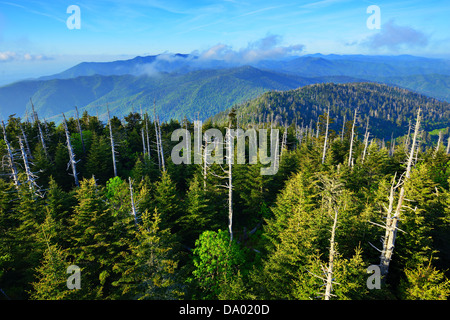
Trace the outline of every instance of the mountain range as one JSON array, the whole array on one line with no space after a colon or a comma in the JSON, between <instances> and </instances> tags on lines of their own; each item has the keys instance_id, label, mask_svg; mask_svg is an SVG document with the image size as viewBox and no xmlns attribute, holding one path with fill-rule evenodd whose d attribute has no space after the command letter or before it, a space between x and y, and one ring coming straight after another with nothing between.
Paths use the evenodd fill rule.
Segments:
<instances>
[{"instance_id":1,"label":"mountain range","mask_svg":"<svg viewBox=\"0 0 450 320\"><path fill-rule=\"evenodd\" d=\"M326 83L375 82L408 89L442 101L450 102L450 60L426 58L406 55L391 56L339 55L326 55L318 54L293 57L288 59L259 61L245 65L219 60L205 59L198 56L183 54L163 54L109 62L84 62L55 75L17 82L0 87L0 118L6 119L9 115L14 114L23 118L31 114L31 100L39 117L59 123L62 111L69 117L74 115L74 107L77 106L80 112L87 111L105 120L107 105L114 116L122 117L133 111L156 112L163 122L172 119L195 118L206 119L236 104L240 104L260 96L264 92L276 90L289 90L317 83Z\"/></svg>"}]
</instances>

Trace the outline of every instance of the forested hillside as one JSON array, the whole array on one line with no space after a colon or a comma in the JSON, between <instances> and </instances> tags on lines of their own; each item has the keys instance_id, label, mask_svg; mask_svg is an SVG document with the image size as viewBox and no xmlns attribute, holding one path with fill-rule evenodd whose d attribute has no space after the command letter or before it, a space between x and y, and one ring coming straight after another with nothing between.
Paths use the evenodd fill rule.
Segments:
<instances>
[{"instance_id":1,"label":"forested hillside","mask_svg":"<svg viewBox=\"0 0 450 320\"><path fill-rule=\"evenodd\" d=\"M450 126L450 104L407 90L382 84L362 82L363 83L348 83L342 84L328 83L308 85L297 89L286 91L273 91L263 94L257 98L241 104L237 107L239 111L239 121L246 124L274 121L277 125L289 125L296 122L298 126L308 127L316 124L319 116L329 111L330 115L335 121L330 126L335 130L341 130L343 123L353 119L355 110L357 110L357 125L363 127L360 133L363 134L365 123L369 120L373 137L387 140L407 134L410 121L414 119L418 108L422 107L423 115L422 128L427 131L431 131L435 129L445 129ZM223 123L227 122L227 112L225 111L211 118L214 122Z\"/></svg>"},{"instance_id":2,"label":"forested hillside","mask_svg":"<svg viewBox=\"0 0 450 320\"><path fill-rule=\"evenodd\" d=\"M178 141L171 141L172 132L181 127L193 132L194 124L189 120L160 123L158 117L131 113L122 120L114 117L105 123L86 112L59 125L42 121L36 115L28 123L12 115L6 122L0 140L0 299L447 299L450 294L449 270L450 264L450 162L448 132L440 134L438 143L426 143L426 136L421 129L448 127L448 105L397 89L387 89L386 95L371 95L381 87L368 84L339 86L324 84L287 92L270 92L227 115L227 126L247 128L249 121L256 130L264 128L280 129L279 171L274 175L260 175L261 163L227 165L173 164L170 151ZM71 264L81 268L81 289L68 290L66 270ZM369 287L367 268L372 265L380 266L383 273L380 289ZM391 132L390 128L401 128L402 139L384 141L377 131ZM355 134L354 107L359 109L358 127L369 117L369 126L360 128L363 137ZM203 132L213 127L226 131L217 119L203 123ZM332 121L338 124L336 130L331 127Z\"/></svg>"},{"instance_id":3,"label":"forested hillside","mask_svg":"<svg viewBox=\"0 0 450 320\"><path fill-rule=\"evenodd\" d=\"M32 115L32 108L31 101L42 119L46 119L58 123L62 121L61 112L71 116L75 115L75 106L94 115L98 114L104 121L107 117L107 103L112 114L118 117L122 118L131 112L142 110L152 112L154 105L159 113L162 121L173 119L181 120L184 116L191 117L201 114L203 120L237 103L252 99L264 92L270 90L286 90L321 81L320 79L313 79L292 75L281 74L271 71L263 71L248 66L236 68L211 70L199 70L186 73L162 73L149 71L139 76L131 75L100 75L82 76L66 79L32 80L14 83L0 88L0 117L6 118L12 113L25 119L27 115Z\"/></svg>"}]
</instances>

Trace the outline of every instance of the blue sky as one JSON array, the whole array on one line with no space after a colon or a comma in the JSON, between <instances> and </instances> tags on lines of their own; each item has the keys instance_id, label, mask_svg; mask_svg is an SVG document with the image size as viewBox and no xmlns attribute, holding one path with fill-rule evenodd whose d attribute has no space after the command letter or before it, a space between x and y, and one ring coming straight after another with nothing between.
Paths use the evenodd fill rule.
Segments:
<instances>
[{"instance_id":1,"label":"blue sky","mask_svg":"<svg viewBox=\"0 0 450 320\"><path fill-rule=\"evenodd\" d=\"M450 1L364 1L342 0L290 1L248 0L202 0L190 1L182 0L166 1L154 0L108 1L76 0L50 1L35 0L31 1L0 1L0 84L20 78L56 73L82 61L109 61L165 52L202 54L212 58L257 59L316 53L331 54L408 54L437 57L450 57ZM80 9L81 28L70 30L65 23L70 15L66 10L69 5L77 5ZM369 29L365 23L370 16L365 10L371 5L377 5L380 9L381 29Z\"/></svg>"}]
</instances>

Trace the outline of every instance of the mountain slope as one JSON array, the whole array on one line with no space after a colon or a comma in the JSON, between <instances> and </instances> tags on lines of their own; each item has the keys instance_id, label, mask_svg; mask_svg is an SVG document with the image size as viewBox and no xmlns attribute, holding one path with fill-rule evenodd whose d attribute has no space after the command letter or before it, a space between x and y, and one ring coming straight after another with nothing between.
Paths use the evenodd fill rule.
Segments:
<instances>
[{"instance_id":1,"label":"mountain slope","mask_svg":"<svg viewBox=\"0 0 450 320\"><path fill-rule=\"evenodd\" d=\"M20 82L6 86L0 88L0 97L1 115L4 119L9 115L15 113L23 118L27 109L30 113L31 107L29 100L31 98L40 117L59 122L62 111L69 116L73 115L75 105L82 111L88 110L91 115L98 112L101 117L106 118L106 104L114 115L121 117L132 111L137 111L141 109L153 112L153 104L156 103L156 109L162 121L186 117L196 117L199 111L202 120L237 103L252 99L264 92L270 90L286 90L320 81L320 79L312 79L266 71L247 66L238 68L213 70L200 70L184 74L168 73L161 73L155 76L134 76L130 75L110 76L87 76L65 79L40 80Z\"/></svg>"},{"instance_id":2,"label":"mountain slope","mask_svg":"<svg viewBox=\"0 0 450 320\"><path fill-rule=\"evenodd\" d=\"M391 84L415 91L444 101L450 102L450 75L434 74L426 74L422 75L416 74L415 75L386 77L374 78L378 81L382 83Z\"/></svg>"},{"instance_id":3,"label":"mountain slope","mask_svg":"<svg viewBox=\"0 0 450 320\"><path fill-rule=\"evenodd\" d=\"M23 81L0 87L0 118L5 118L14 113L22 117L32 108L28 99L32 99L40 116L58 122L63 111L69 116L73 115L75 104L81 110L86 109L92 114L97 114L106 119L106 105L108 104L113 115L124 116L130 112L142 109L153 112L153 101L162 120L180 119L186 116L193 119L198 113L203 120L237 103L252 99L269 90L287 90L310 84L328 82L338 83L359 82L377 82L398 86L445 101L450 102L450 64L448 60L424 58L404 55L400 56L328 55L315 54L284 60L255 62L254 66L232 67L225 61L202 59L196 56L179 54L164 54L103 63L89 62L81 63L59 74L34 80Z\"/></svg>"},{"instance_id":4,"label":"mountain slope","mask_svg":"<svg viewBox=\"0 0 450 320\"><path fill-rule=\"evenodd\" d=\"M423 111L422 128L428 131L438 128L450 127L450 103L442 102L408 90L382 84L370 83L356 83L338 84L327 83L321 84L308 85L298 89L280 92L268 92L253 100L242 104L236 107L240 123L265 122L273 118L277 124L292 123L297 122L298 125L308 126L316 123L320 115L325 114L330 106L330 115L334 120L334 124L330 127L336 131L340 131L343 125L344 118L348 121L353 119L354 109L358 109L357 126L364 127L368 117L372 136L382 139L390 139L392 134L396 137L407 133L409 120L414 120L419 106ZM227 110L211 118L214 122L223 123L227 122Z\"/></svg>"},{"instance_id":5,"label":"mountain slope","mask_svg":"<svg viewBox=\"0 0 450 320\"><path fill-rule=\"evenodd\" d=\"M306 76L317 76L340 75L355 77L377 77L404 76L422 74L437 74L450 75L450 61L442 59L434 59L404 55L396 56L376 56L354 55L324 55L318 54L314 55L308 55L285 61L261 61L256 67L272 70L276 68L279 72L283 72Z\"/></svg>"}]
</instances>

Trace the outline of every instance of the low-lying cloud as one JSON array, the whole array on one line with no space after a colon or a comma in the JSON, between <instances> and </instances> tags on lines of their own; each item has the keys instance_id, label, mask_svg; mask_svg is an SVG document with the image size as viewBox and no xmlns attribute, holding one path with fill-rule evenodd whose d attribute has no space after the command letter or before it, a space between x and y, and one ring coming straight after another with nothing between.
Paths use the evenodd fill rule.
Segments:
<instances>
[{"instance_id":1,"label":"low-lying cloud","mask_svg":"<svg viewBox=\"0 0 450 320\"><path fill-rule=\"evenodd\" d=\"M236 50L234 50L231 46L223 44L218 44L200 53L199 56L199 60L222 60L231 63L239 64L254 63L263 60L281 59L293 54L297 54L303 51L304 45L300 44L285 46L280 45L282 38L278 35L268 35L265 37L253 42L248 43L247 47Z\"/></svg>"},{"instance_id":2,"label":"low-lying cloud","mask_svg":"<svg viewBox=\"0 0 450 320\"><path fill-rule=\"evenodd\" d=\"M300 44L284 46L281 45L282 37L278 35L269 35L258 40L249 43L246 47L235 50L229 45L219 43L203 51L194 51L187 55L178 55L166 53L158 55L153 62L141 65L137 69L137 74L145 74L151 76L156 76L162 72L169 72L182 70L186 71L219 67L231 67L249 64L255 64L263 60L277 60L301 53L304 49L304 45Z\"/></svg>"},{"instance_id":3,"label":"low-lying cloud","mask_svg":"<svg viewBox=\"0 0 450 320\"><path fill-rule=\"evenodd\" d=\"M52 59L48 57L43 55L35 55L28 53L20 53L9 51L3 51L5 52L0 52L0 62L21 61L37 61L50 60Z\"/></svg>"}]
</instances>

